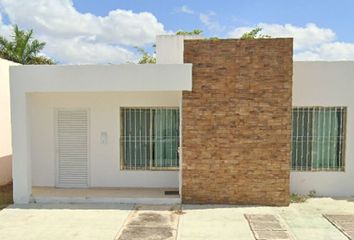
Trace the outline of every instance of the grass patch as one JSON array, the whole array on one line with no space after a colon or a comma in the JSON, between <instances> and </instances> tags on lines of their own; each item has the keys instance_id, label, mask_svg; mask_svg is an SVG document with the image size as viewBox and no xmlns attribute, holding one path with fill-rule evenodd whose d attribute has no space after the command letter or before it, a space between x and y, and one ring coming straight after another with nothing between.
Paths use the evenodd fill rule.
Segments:
<instances>
[{"instance_id":1,"label":"grass patch","mask_svg":"<svg viewBox=\"0 0 354 240\"><path fill-rule=\"evenodd\" d=\"M12 183L9 183L9 184L2 186L0 186L0 210L4 208L13 203L13 188Z\"/></svg>"},{"instance_id":2,"label":"grass patch","mask_svg":"<svg viewBox=\"0 0 354 240\"><path fill-rule=\"evenodd\" d=\"M306 200L310 198L314 198L317 197L317 194L315 190L311 190L307 195L301 195L294 193L293 192L290 196L290 202L293 203L302 203L306 201Z\"/></svg>"},{"instance_id":3,"label":"grass patch","mask_svg":"<svg viewBox=\"0 0 354 240\"><path fill-rule=\"evenodd\" d=\"M308 195L308 197L313 198L317 196L316 191L315 190L311 190Z\"/></svg>"},{"instance_id":4,"label":"grass patch","mask_svg":"<svg viewBox=\"0 0 354 240\"><path fill-rule=\"evenodd\" d=\"M302 203L306 201L308 197L306 196L301 195L293 193L292 193L290 197L290 202L293 203Z\"/></svg>"}]
</instances>

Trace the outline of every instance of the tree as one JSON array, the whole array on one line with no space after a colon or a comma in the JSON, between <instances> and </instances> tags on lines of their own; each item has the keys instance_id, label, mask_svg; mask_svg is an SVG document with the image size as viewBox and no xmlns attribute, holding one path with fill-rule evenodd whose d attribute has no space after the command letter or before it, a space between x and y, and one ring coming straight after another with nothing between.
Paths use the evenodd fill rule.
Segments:
<instances>
[{"instance_id":1,"label":"tree","mask_svg":"<svg viewBox=\"0 0 354 240\"><path fill-rule=\"evenodd\" d=\"M31 60L29 64L40 65L50 65L57 64L52 59L45 56L36 56L32 58L31 59Z\"/></svg>"},{"instance_id":2,"label":"tree","mask_svg":"<svg viewBox=\"0 0 354 240\"><path fill-rule=\"evenodd\" d=\"M13 34L11 41L0 35L0 57L12 61L23 64L56 64L53 60L47 57L39 55L43 49L46 43L38 41L37 39L33 39L32 34L33 36L33 30L26 31L22 30L15 24L13 31L14 35Z\"/></svg>"},{"instance_id":3,"label":"tree","mask_svg":"<svg viewBox=\"0 0 354 240\"><path fill-rule=\"evenodd\" d=\"M270 38L270 36L268 35L264 35L259 33L262 31L262 28L258 27L248 32L244 33L241 37L241 39L253 39L266 38Z\"/></svg>"},{"instance_id":4,"label":"tree","mask_svg":"<svg viewBox=\"0 0 354 240\"><path fill-rule=\"evenodd\" d=\"M191 31L190 32L181 30L176 33L176 35L201 35L203 32L204 31L199 29L195 29Z\"/></svg>"},{"instance_id":5,"label":"tree","mask_svg":"<svg viewBox=\"0 0 354 240\"><path fill-rule=\"evenodd\" d=\"M146 50L140 47L135 47L140 54L142 55L138 62L140 64L155 64L156 62L156 57L155 57L147 52ZM153 47L155 46L154 44Z\"/></svg>"}]
</instances>

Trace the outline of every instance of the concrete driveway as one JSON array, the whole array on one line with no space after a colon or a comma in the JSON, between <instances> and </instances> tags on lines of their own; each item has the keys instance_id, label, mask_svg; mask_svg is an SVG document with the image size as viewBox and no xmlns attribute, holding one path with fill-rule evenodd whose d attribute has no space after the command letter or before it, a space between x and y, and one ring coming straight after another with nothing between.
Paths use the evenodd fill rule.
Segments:
<instances>
[{"instance_id":1,"label":"concrete driveway","mask_svg":"<svg viewBox=\"0 0 354 240\"><path fill-rule=\"evenodd\" d=\"M348 240L346 236L321 215L324 214L354 214L354 200L334 200L330 198L313 198L304 203L292 204L288 207L251 207L208 205L184 205L182 212L173 207L168 206L148 207L140 207L129 205L111 204L46 204L14 205L0 211L0 239L8 240L29 240L72 239L76 240L87 239L183 239L201 239L205 240L212 239L222 239L255 240L254 236L244 214L268 214L277 216L288 231L293 239L304 240L312 239L321 240Z\"/></svg>"}]
</instances>

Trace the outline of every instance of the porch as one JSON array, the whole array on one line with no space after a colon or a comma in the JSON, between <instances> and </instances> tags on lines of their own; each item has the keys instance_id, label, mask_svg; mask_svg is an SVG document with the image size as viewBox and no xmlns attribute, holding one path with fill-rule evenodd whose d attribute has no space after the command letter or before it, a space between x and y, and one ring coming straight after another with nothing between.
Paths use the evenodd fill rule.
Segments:
<instances>
[{"instance_id":1,"label":"porch","mask_svg":"<svg viewBox=\"0 0 354 240\"><path fill-rule=\"evenodd\" d=\"M72 188L39 187L38 187L32 187L32 194L31 201L37 203L112 203L135 204L151 204L155 205L162 204L177 204L181 203L180 196L177 188L82 188L78 189Z\"/></svg>"},{"instance_id":2,"label":"porch","mask_svg":"<svg viewBox=\"0 0 354 240\"><path fill-rule=\"evenodd\" d=\"M12 91L13 101L12 117L14 121L13 127L14 165L14 203L43 202L101 202L163 204L180 203L180 196L164 196L165 190L180 188L180 160L178 150L180 143L180 114L182 91L191 89L191 65L182 64L176 65L134 66L128 65L92 66L50 66L13 68Z\"/></svg>"}]
</instances>

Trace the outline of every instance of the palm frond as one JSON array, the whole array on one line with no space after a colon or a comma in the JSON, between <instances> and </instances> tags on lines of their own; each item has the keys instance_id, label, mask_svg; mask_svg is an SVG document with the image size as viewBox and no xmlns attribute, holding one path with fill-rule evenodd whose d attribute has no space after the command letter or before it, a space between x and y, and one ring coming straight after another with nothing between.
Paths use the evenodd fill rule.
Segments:
<instances>
[{"instance_id":1,"label":"palm frond","mask_svg":"<svg viewBox=\"0 0 354 240\"><path fill-rule=\"evenodd\" d=\"M37 56L43 49L45 45L45 42L41 42L33 38L33 30L26 31L20 29L17 25L13 25L13 34L11 37L11 41L0 35L0 56L13 61L24 64L36 64L40 64L42 63L47 64L51 64L56 63L49 58L41 57Z\"/></svg>"}]
</instances>

